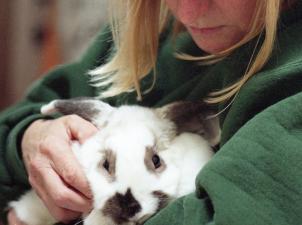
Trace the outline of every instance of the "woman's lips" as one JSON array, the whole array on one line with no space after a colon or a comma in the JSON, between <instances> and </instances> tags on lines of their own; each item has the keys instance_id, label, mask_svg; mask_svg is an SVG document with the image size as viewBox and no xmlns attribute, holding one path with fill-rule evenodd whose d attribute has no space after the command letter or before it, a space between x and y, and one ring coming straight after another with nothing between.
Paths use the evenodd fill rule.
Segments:
<instances>
[{"instance_id":1,"label":"woman's lips","mask_svg":"<svg viewBox=\"0 0 302 225\"><path fill-rule=\"evenodd\" d=\"M217 26L215 27L209 27L201 28L193 27L189 27L189 31L193 33L193 34L206 35L214 35L219 33L224 27L225 26Z\"/></svg>"}]
</instances>

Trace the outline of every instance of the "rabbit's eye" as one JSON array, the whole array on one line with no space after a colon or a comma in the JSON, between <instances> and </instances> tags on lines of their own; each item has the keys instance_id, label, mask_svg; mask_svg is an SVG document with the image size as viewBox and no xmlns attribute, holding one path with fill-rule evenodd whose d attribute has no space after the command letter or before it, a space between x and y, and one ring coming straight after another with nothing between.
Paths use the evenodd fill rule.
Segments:
<instances>
[{"instance_id":1,"label":"rabbit's eye","mask_svg":"<svg viewBox=\"0 0 302 225\"><path fill-rule=\"evenodd\" d=\"M104 153L103 159L99 161L98 167L102 170L100 171L106 172L104 173L111 176L109 177L114 177L115 175L115 168L116 158L115 154L112 150L108 149L109 150L105 150Z\"/></svg>"},{"instance_id":2,"label":"rabbit's eye","mask_svg":"<svg viewBox=\"0 0 302 225\"><path fill-rule=\"evenodd\" d=\"M103 162L103 168L109 172L109 163L107 159Z\"/></svg>"},{"instance_id":3,"label":"rabbit's eye","mask_svg":"<svg viewBox=\"0 0 302 225\"><path fill-rule=\"evenodd\" d=\"M152 157L152 161L155 168L156 169L160 167L161 166L161 162L160 157L156 154L155 153Z\"/></svg>"},{"instance_id":4,"label":"rabbit's eye","mask_svg":"<svg viewBox=\"0 0 302 225\"><path fill-rule=\"evenodd\" d=\"M152 147L147 146L146 149L144 161L145 166L148 171L158 175L159 174L163 172L166 168L166 165L164 159L160 157L158 153L155 148L157 147L153 146L150 146Z\"/></svg>"}]
</instances>

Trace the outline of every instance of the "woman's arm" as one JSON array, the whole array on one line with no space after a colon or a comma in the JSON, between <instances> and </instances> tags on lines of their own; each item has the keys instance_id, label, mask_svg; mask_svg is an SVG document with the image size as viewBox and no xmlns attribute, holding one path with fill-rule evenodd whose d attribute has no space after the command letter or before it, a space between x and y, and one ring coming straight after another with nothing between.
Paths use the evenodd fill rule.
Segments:
<instances>
[{"instance_id":1,"label":"woman's arm","mask_svg":"<svg viewBox=\"0 0 302 225\"><path fill-rule=\"evenodd\" d=\"M200 173L196 181L197 189L196 193L177 200L146 223L148 225L162 225L166 224L181 225L222 224L243 225L261 225L276 224L281 225L300 224L302 219L302 166L301 162L302 156L302 93L298 93L279 102L261 112L243 126L219 151Z\"/></svg>"}]
</instances>

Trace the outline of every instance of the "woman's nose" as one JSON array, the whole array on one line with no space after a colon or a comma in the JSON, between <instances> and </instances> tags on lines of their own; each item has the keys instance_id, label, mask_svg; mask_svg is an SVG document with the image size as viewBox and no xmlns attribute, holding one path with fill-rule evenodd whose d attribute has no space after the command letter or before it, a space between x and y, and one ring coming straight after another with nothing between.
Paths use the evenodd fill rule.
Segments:
<instances>
[{"instance_id":1,"label":"woman's nose","mask_svg":"<svg viewBox=\"0 0 302 225\"><path fill-rule=\"evenodd\" d=\"M209 5L211 0L178 0L177 12L177 16L180 21L181 22L185 25L191 25L197 22L195 21L197 20L205 14L206 14L209 8Z\"/></svg>"}]
</instances>

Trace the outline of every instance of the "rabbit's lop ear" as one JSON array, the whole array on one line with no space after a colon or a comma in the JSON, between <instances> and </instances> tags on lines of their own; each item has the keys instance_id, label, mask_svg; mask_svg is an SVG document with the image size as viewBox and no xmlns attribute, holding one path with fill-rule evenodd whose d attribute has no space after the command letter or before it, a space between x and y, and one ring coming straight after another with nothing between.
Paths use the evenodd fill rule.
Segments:
<instances>
[{"instance_id":1,"label":"rabbit's lop ear","mask_svg":"<svg viewBox=\"0 0 302 225\"><path fill-rule=\"evenodd\" d=\"M96 99L92 98L81 97L79 98L65 99L61 99L52 101L46 105L42 106L41 113L46 115L51 114L56 112L61 113L65 115L75 114L91 122L96 126L99 127L103 126L108 117L112 112L115 108L106 103Z\"/></svg>"},{"instance_id":2,"label":"rabbit's lop ear","mask_svg":"<svg viewBox=\"0 0 302 225\"><path fill-rule=\"evenodd\" d=\"M202 102L178 101L180 102L175 102L162 107L155 110L163 117L170 120L175 123L177 130L178 135L183 132L189 132L198 134L202 136L213 146L217 145L220 140L220 132L219 121L218 117L214 115L215 111L208 105Z\"/></svg>"}]
</instances>

